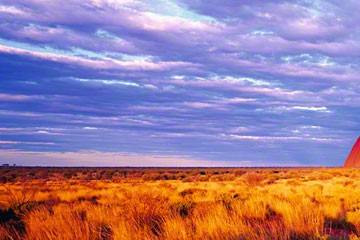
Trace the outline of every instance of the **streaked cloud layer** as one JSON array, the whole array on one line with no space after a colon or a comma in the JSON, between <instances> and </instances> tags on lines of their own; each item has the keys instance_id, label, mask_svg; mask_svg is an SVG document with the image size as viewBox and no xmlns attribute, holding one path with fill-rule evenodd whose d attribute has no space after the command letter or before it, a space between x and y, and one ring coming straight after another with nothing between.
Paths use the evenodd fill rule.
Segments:
<instances>
[{"instance_id":1,"label":"streaked cloud layer","mask_svg":"<svg viewBox=\"0 0 360 240\"><path fill-rule=\"evenodd\" d=\"M0 0L0 147L1 161L21 164L44 165L193 166L340 165L360 130L360 78L360 40L357 11L360 7L358 1L234 1L222 2L214 0L207 1L169 0L140 1L128 0L46 1L30 0Z\"/></svg>"}]
</instances>

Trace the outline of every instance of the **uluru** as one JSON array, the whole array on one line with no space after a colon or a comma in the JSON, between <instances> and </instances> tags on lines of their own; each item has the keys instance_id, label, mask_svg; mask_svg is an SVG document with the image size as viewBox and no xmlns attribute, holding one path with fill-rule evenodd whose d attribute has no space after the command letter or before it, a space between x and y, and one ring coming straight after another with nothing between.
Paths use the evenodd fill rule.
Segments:
<instances>
[{"instance_id":1,"label":"uluru","mask_svg":"<svg viewBox=\"0 0 360 240\"><path fill-rule=\"evenodd\" d=\"M353 147L346 160L344 164L344 167L360 167L360 137L359 137Z\"/></svg>"}]
</instances>

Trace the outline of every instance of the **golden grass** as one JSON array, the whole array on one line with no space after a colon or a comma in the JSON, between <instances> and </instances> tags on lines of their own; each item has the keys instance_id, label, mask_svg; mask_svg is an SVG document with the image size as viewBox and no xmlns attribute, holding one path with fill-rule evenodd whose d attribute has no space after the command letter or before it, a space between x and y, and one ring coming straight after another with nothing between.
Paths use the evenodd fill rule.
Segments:
<instances>
[{"instance_id":1,"label":"golden grass","mask_svg":"<svg viewBox=\"0 0 360 240\"><path fill-rule=\"evenodd\" d=\"M128 170L112 169L103 170L85 169L76 169L70 170L62 169L45 174L43 169L24 169L15 177L16 169L9 173L1 169L0 173L10 177L0 185L0 239L21 239L32 240L55 239L69 240L96 239L102 240L111 239L127 240L162 239L178 240L193 239L209 240L216 239L267 239L359 239L360 229L360 170L350 169L194 169L181 170L175 169ZM39 171L42 177L36 177Z\"/></svg>"}]
</instances>

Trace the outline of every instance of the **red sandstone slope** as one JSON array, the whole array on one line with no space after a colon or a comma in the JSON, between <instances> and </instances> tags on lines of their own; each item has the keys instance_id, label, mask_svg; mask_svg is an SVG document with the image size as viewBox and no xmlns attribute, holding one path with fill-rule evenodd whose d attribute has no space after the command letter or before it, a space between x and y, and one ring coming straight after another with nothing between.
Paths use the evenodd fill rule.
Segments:
<instances>
[{"instance_id":1,"label":"red sandstone slope","mask_svg":"<svg viewBox=\"0 0 360 240\"><path fill-rule=\"evenodd\" d=\"M353 147L349 155L344 164L344 167L360 167L360 137L359 137Z\"/></svg>"}]
</instances>

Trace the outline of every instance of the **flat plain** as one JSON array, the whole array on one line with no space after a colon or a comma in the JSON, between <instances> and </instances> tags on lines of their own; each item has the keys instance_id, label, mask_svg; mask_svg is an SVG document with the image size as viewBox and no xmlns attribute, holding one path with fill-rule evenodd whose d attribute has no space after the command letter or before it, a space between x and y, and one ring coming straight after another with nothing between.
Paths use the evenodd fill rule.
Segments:
<instances>
[{"instance_id":1,"label":"flat plain","mask_svg":"<svg viewBox=\"0 0 360 240\"><path fill-rule=\"evenodd\" d=\"M111 239L128 240L159 239L181 240L190 239L212 240L219 239L244 240L253 239L359 239L360 233L360 170L336 168L32 168L0 168L0 239L23 239L30 240L56 239L71 240L96 239L100 240Z\"/></svg>"}]
</instances>

